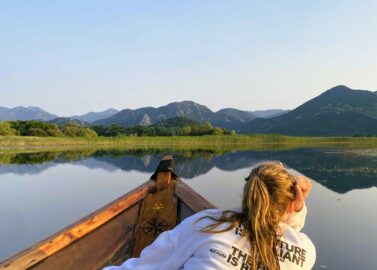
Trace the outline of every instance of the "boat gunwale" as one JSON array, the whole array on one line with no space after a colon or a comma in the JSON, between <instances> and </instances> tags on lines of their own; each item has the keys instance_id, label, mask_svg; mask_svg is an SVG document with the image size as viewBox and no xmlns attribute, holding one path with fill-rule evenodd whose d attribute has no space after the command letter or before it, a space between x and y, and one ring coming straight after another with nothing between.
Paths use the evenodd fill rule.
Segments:
<instances>
[{"instance_id":1,"label":"boat gunwale","mask_svg":"<svg viewBox=\"0 0 377 270\"><path fill-rule=\"evenodd\" d=\"M38 242L32 246L0 262L0 269L13 269L15 263L21 264L24 268L28 268L42 261L57 252L65 248L103 225L131 207L144 199L150 188L156 184L153 180L148 180L137 187L84 217L62 229L56 233ZM53 246L55 241L61 239L64 241L58 249L52 249L49 253L49 246ZM75 230L77 227L86 225L87 222L91 228L85 231ZM33 259L29 262L23 262L29 256L34 253L39 259ZM108 212L114 212L104 219L98 219L100 215ZM96 224L90 224L97 218L97 222L93 222ZM125 206L118 207L123 202ZM131 196L137 196L134 198ZM71 233L77 231L77 233Z\"/></svg>"},{"instance_id":2,"label":"boat gunwale","mask_svg":"<svg viewBox=\"0 0 377 270\"><path fill-rule=\"evenodd\" d=\"M0 269L27 269L36 265L51 256L76 242L107 223L125 211L143 200L151 189L156 186L155 180L148 180L142 184L84 217L43 240L7 259L0 263ZM174 193L178 200L185 205L195 213L210 208L217 208L213 204L208 201L188 185L182 181L177 179L175 182L175 189ZM84 230L78 228L82 226Z\"/></svg>"}]
</instances>

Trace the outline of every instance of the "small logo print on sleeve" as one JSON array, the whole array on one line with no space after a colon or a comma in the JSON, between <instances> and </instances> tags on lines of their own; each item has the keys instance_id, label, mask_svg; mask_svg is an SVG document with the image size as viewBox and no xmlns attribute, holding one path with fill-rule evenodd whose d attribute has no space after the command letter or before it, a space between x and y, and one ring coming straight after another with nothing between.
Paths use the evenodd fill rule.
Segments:
<instances>
[{"instance_id":1,"label":"small logo print on sleeve","mask_svg":"<svg viewBox=\"0 0 377 270\"><path fill-rule=\"evenodd\" d=\"M232 250L229 254L229 252L225 253L221 251L214 248L210 248L211 253L224 259L228 266L229 266L234 269L245 270L251 270L251 265L252 259L251 255L244 251L234 246L232 246Z\"/></svg>"},{"instance_id":2,"label":"small logo print on sleeve","mask_svg":"<svg viewBox=\"0 0 377 270\"><path fill-rule=\"evenodd\" d=\"M219 250L212 248L211 247L210 252L221 257L226 258L226 254Z\"/></svg>"}]
</instances>

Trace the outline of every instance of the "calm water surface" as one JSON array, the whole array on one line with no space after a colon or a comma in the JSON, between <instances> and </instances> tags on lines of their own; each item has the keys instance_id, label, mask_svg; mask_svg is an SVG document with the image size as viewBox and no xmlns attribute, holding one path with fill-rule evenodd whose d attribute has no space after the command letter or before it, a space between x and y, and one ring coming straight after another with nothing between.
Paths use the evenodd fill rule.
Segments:
<instances>
[{"instance_id":1,"label":"calm water surface","mask_svg":"<svg viewBox=\"0 0 377 270\"><path fill-rule=\"evenodd\" d=\"M244 178L255 164L264 160L280 160L292 168L314 179L312 192L307 202L309 210L304 230L311 238L317 249L317 261L315 269L377 269L377 243L375 233L377 226L377 216L375 208L377 204L377 150L370 149L358 150L320 149L300 149L279 151L247 151L222 153L207 151L190 151L174 153L176 171L183 180L210 201L222 209L239 207ZM0 261L17 252L26 248L56 232L146 181L157 166L163 152L149 151L136 151L130 152L112 151L78 152L73 152L0 155Z\"/></svg>"}]
</instances>

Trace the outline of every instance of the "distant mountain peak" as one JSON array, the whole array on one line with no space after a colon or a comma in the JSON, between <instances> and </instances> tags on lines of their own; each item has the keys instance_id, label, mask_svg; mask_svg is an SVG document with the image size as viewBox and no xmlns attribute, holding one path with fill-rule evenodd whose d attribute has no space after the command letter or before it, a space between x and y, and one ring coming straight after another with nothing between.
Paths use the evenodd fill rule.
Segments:
<instances>
[{"instance_id":1,"label":"distant mountain peak","mask_svg":"<svg viewBox=\"0 0 377 270\"><path fill-rule=\"evenodd\" d=\"M110 108L104 111L103 112L103 113L112 112L119 112L119 110L112 108Z\"/></svg>"},{"instance_id":2,"label":"distant mountain peak","mask_svg":"<svg viewBox=\"0 0 377 270\"><path fill-rule=\"evenodd\" d=\"M29 107L24 108L26 107L23 108L37 112L40 112L46 114L51 114L49 113L45 110L39 107L35 106L27 106Z\"/></svg>"},{"instance_id":3,"label":"distant mountain peak","mask_svg":"<svg viewBox=\"0 0 377 270\"><path fill-rule=\"evenodd\" d=\"M182 104L199 104L195 102L190 100L184 100L182 101L172 102L169 104L175 104L173 103Z\"/></svg>"},{"instance_id":4,"label":"distant mountain peak","mask_svg":"<svg viewBox=\"0 0 377 270\"><path fill-rule=\"evenodd\" d=\"M6 120L10 121L21 120L40 120L47 121L56 118L57 116L53 114L51 114L42 109L38 107L32 106L26 107L22 106L18 106L13 108L8 108L2 107L0 111L0 120Z\"/></svg>"},{"instance_id":5,"label":"distant mountain peak","mask_svg":"<svg viewBox=\"0 0 377 270\"><path fill-rule=\"evenodd\" d=\"M94 122L98 120L104 119L112 116L119 112L118 110L111 108L104 111L98 112L90 112L83 115L76 115L71 117L72 119L76 119L82 121L90 123Z\"/></svg>"},{"instance_id":6,"label":"distant mountain peak","mask_svg":"<svg viewBox=\"0 0 377 270\"><path fill-rule=\"evenodd\" d=\"M322 96L325 95L331 95L336 94L336 95L340 94L340 95L347 92L351 92L356 91L344 85L338 85L336 86L331 88L321 94Z\"/></svg>"},{"instance_id":7,"label":"distant mountain peak","mask_svg":"<svg viewBox=\"0 0 377 270\"><path fill-rule=\"evenodd\" d=\"M336 86L331 88L327 91L336 90L353 90L345 85L338 85Z\"/></svg>"},{"instance_id":8,"label":"distant mountain peak","mask_svg":"<svg viewBox=\"0 0 377 270\"><path fill-rule=\"evenodd\" d=\"M36 106L28 106L27 108L26 106L27 109L38 110L44 110ZM22 108L26 108L25 107L21 106Z\"/></svg>"},{"instance_id":9,"label":"distant mountain peak","mask_svg":"<svg viewBox=\"0 0 377 270\"><path fill-rule=\"evenodd\" d=\"M338 85L324 92L320 95L316 99L322 98L338 100L340 102L352 103L356 100L353 99L358 99L362 98L364 99L368 99L372 96L373 97L374 92L368 90L352 89L346 86L342 85Z\"/></svg>"},{"instance_id":10,"label":"distant mountain peak","mask_svg":"<svg viewBox=\"0 0 377 270\"><path fill-rule=\"evenodd\" d=\"M354 90L343 85L339 85L328 90L316 97L306 102L295 109L283 115L270 119L258 119L249 123L247 128L244 128L242 131L257 133L277 133L290 135L331 136L347 136L363 134L372 135L377 135L377 97L374 92L363 90Z\"/></svg>"},{"instance_id":11,"label":"distant mountain peak","mask_svg":"<svg viewBox=\"0 0 377 270\"><path fill-rule=\"evenodd\" d=\"M158 107L156 108L158 109L162 107L178 106L187 107L194 107L207 108L205 109L210 110L209 108L204 105L198 103L193 101L188 100L184 100L184 101L173 102L169 103L166 105Z\"/></svg>"}]
</instances>

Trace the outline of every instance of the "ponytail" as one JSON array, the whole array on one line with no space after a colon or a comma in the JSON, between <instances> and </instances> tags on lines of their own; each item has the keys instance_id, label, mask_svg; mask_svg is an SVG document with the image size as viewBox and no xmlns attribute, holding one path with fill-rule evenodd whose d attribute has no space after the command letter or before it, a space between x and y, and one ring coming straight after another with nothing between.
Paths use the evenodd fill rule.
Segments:
<instances>
[{"instance_id":1,"label":"ponytail","mask_svg":"<svg viewBox=\"0 0 377 270\"><path fill-rule=\"evenodd\" d=\"M250 195L244 198L247 205L253 207L247 208L248 213L244 213L249 217L246 225L248 226L247 232L252 247L253 253L252 252L253 260L252 269L257 270L259 265L265 267L261 269L277 270L280 269L276 250L277 238L277 231L278 223L271 205L272 204L269 192L265 184L258 175L254 175L249 179L251 187L245 186L245 192L251 191Z\"/></svg>"}]
</instances>

